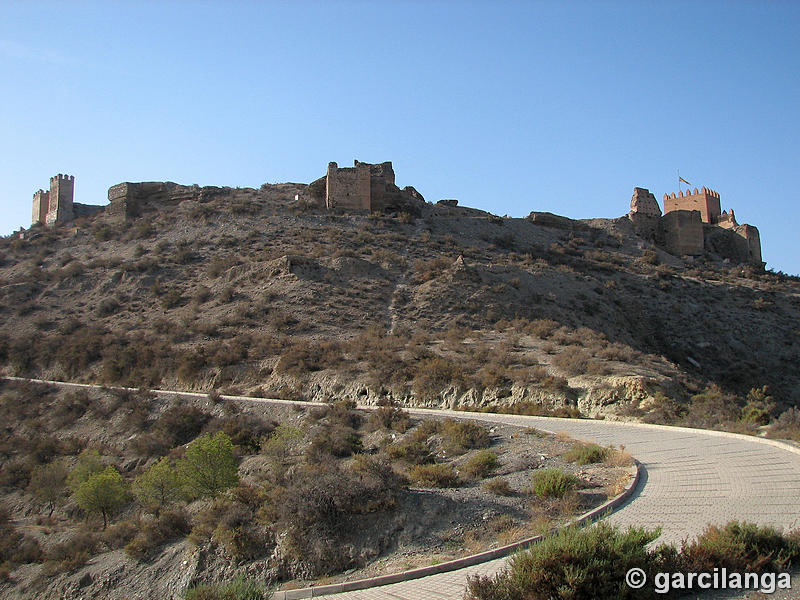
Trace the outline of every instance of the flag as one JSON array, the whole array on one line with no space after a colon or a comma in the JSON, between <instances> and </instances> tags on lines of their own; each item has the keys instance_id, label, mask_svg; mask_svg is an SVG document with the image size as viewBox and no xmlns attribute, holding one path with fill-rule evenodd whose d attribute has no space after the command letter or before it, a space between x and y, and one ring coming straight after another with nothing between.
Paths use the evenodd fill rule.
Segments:
<instances>
[{"instance_id":1,"label":"flag","mask_svg":"<svg viewBox=\"0 0 800 600\"><path fill-rule=\"evenodd\" d=\"M688 185L692 185L690 183L681 177L679 177L679 181L684 183Z\"/></svg>"}]
</instances>

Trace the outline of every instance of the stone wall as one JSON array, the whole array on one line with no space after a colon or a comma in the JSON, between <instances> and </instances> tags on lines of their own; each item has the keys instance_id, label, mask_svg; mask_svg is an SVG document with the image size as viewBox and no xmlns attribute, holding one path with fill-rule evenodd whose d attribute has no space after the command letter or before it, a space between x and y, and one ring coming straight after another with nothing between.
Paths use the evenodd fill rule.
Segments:
<instances>
[{"instance_id":1,"label":"stone wall","mask_svg":"<svg viewBox=\"0 0 800 600\"><path fill-rule=\"evenodd\" d=\"M661 209L654 195L645 188L635 187L630 204L630 210L628 214L628 219L632 222L635 232L642 237L650 239L654 238L658 231L661 214Z\"/></svg>"},{"instance_id":2,"label":"stone wall","mask_svg":"<svg viewBox=\"0 0 800 600\"><path fill-rule=\"evenodd\" d=\"M387 211L407 211L417 215L425 199L412 187L398 188L395 183L395 176L391 161L375 164L366 163L355 160L352 168L340 168L336 162L329 163L327 175L311 183L308 190L310 197L330 210L337 209L358 212Z\"/></svg>"},{"instance_id":3,"label":"stone wall","mask_svg":"<svg viewBox=\"0 0 800 600\"><path fill-rule=\"evenodd\" d=\"M142 182L136 183L124 182L110 187L108 191L109 204L106 208L106 217L112 221L122 221L135 218L150 210L156 210L174 205L184 200L198 198L202 193L198 186L184 186L169 182ZM209 195L215 188L202 188Z\"/></svg>"},{"instance_id":4,"label":"stone wall","mask_svg":"<svg viewBox=\"0 0 800 600\"><path fill-rule=\"evenodd\" d=\"M675 210L665 213L660 221L661 226L659 233L660 240L664 246L672 255L701 255L704 250L704 239L703 224L700 211L696 210L691 211L685 210Z\"/></svg>"},{"instance_id":5,"label":"stone wall","mask_svg":"<svg viewBox=\"0 0 800 600\"><path fill-rule=\"evenodd\" d=\"M735 229L739 225L736 221L735 216L733 209L731 209L730 212L724 211L721 214L718 220L717 225L724 228L729 229Z\"/></svg>"},{"instance_id":6,"label":"stone wall","mask_svg":"<svg viewBox=\"0 0 800 600\"><path fill-rule=\"evenodd\" d=\"M762 259L760 238L760 234L758 230L755 226L745 224L734 227L734 231L746 241L747 245L750 262L759 264L763 263Z\"/></svg>"},{"instance_id":7,"label":"stone wall","mask_svg":"<svg viewBox=\"0 0 800 600\"><path fill-rule=\"evenodd\" d=\"M370 164L355 162L354 168L339 168L336 162L329 163L327 172L326 187L326 207L330 210L338 208L344 210L371 211L371 187Z\"/></svg>"}]
</instances>

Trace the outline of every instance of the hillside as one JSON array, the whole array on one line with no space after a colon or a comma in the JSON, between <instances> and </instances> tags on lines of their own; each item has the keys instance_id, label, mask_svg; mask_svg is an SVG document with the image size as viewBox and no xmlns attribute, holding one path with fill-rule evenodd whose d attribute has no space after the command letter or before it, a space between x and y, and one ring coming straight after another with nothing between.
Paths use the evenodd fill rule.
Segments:
<instances>
[{"instance_id":1,"label":"hillside","mask_svg":"<svg viewBox=\"0 0 800 600\"><path fill-rule=\"evenodd\" d=\"M0 272L0 360L5 374L75 381L207 391L213 390L312 400L345 398L374 403L385 397L405 404L599 416L742 427L762 425L800 403L798 326L800 285L797 279L726 261L712 254L692 259L679 258L636 236L628 218L575 221L537 213L530 218L508 218L465 207L420 202L414 209L365 214L328 211L309 201L309 186L298 184L263 185L260 189L206 188L171 202L144 203L128 221L114 221L100 213L53 227L40 227L3 239ZM749 424L740 411L750 400L759 413Z\"/></svg>"}]
</instances>

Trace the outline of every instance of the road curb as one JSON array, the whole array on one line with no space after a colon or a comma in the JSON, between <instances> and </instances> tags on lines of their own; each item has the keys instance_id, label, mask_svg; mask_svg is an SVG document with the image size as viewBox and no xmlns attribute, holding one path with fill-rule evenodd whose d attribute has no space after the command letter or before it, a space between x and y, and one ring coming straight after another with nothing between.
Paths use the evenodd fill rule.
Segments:
<instances>
[{"instance_id":1,"label":"road curb","mask_svg":"<svg viewBox=\"0 0 800 600\"><path fill-rule=\"evenodd\" d=\"M291 590L276 591L272 596L273 600L294 600L367 589L457 570L505 557L521 549L541 540L542 536L538 535L491 550L438 564L387 575L364 579ZM630 479L625 488L620 494L571 521L567 526L582 525L606 516L625 503L638 487L642 468L639 462L634 460ZM326 403L259 398L242 396L221 395L220 398L229 400L277 404L319 406ZM41 383L65 387L92 388L104 387L96 385L2 376L0 379ZM153 389L152 393L200 399L209 397L204 393ZM474 413L455 411L446 414L452 417L469 418L481 415L490 416L494 413ZM408 410L414 414L433 416L442 411L435 409L417 409ZM107 389L138 390L117 386L108 386ZM364 409L377 408L372 406L358 406Z\"/></svg>"},{"instance_id":2,"label":"road curb","mask_svg":"<svg viewBox=\"0 0 800 600\"><path fill-rule=\"evenodd\" d=\"M372 588L457 570L508 556L513 553L541 540L543 536L537 535L502 547L435 565L377 577L291 590L273 592L272 600L297 600ZM631 478L621 493L603 504L581 515L565 526L583 525L608 515L627 501L640 484L641 464L635 460L631 472Z\"/></svg>"}]
</instances>

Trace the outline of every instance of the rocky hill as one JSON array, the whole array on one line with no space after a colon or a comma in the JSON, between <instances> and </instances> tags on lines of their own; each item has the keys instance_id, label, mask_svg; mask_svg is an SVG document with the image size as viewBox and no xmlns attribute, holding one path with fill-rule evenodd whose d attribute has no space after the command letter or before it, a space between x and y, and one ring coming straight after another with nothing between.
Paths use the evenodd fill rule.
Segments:
<instances>
[{"instance_id":1,"label":"rocky hill","mask_svg":"<svg viewBox=\"0 0 800 600\"><path fill-rule=\"evenodd\" d=\"M425 203L414 189L408 203L371 214L325 209L308 185L287 183L252 189L157 185L158 201L136 200L136 210L123 215L99 213L53 227L35 227L0 241L0 363L5 374L66 380L322 400L344 398L373 403L385 397L406 404L645 419L651 421L762 425L800 403L799 361L800 281L750 264L735 264L712 253L684 259L637 235L629 218L574 220L536 212L525 218L501 217L450 202ZM748 424L747 405L758 417Z\"/></svg>"}]
</instances>

